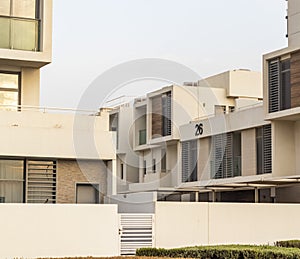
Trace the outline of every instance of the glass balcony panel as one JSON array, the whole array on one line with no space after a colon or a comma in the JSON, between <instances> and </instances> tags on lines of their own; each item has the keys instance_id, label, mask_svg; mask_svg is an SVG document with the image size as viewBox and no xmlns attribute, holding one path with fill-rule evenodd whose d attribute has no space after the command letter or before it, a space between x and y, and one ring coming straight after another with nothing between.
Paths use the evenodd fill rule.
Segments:
<instances>
[{"instance_id":1,"label":"glass balcony panel","mask_svg":"<svg viewBox=\"0 0 300 259\"><path fill-rule=\"evenodd\" d=\"M0 48L10 48L10 19L0 17L0 36L1 34L0 41Z\"/></svg>"},{"instance_id":2,"label":"glass balcony panel","mask_svg":"<svg viewBox=\"0 0 300 259\"><path fill-rule=\"evenodd\" d=\"M17 17L28 18L32 18L33 20L36 16L36 0L18 0L13 2L13 7L12 16Z\"/></svg>"},{"instance_id":3,"label":"glass balcony panel","mask_svg":"<svg viewBox=\"0 0 300 259\"><path fill-rule=\"evenodd\" d=\"M16 19L12 20L12 48L14 49L25 50L36 51L38 48L38 21L32 20L23 20Z\"/></svg>"},{"instance_id":4,"label":"glass balcony panel","mask_svg":"<svg viewBox=\"0 0 300 259\"><path fill-rule=\"evenodd\" d=\"M234 165L234 176L241 176L241 157L239 156L235 157L234 158L234 162L233 167Z\"/></svg>"},{"instance_id":5,"label":"glass balcony panel","mask_svg":"<svg viewBox=\"0 0 300 259\"><path fill-rule=\"evenodd\" d=\"M10 14L10 0L0 0L0 15L7 16L11 15Z\"/></svg>"},{"instance_id":6,"label":"glass balcony panel","mask_svg":"<svg viewBox=\"0 0 300 259\"><path fill-rule=\"evenodd\" d=\"M139 133L139 145L143 145L146 144L146 130L140 130Z\"/></svg>"},{"instance_id":7,"label":"glass balcony panel","mask_svg":"<svg viewBox=\"0 0 300 259\"><path fill-rule=\"evenodd\" d=\"M14 74L0 73L0 88L9 89L13 89L18 90L19 78L18 74Z\"/></svg>"}]
</instances>

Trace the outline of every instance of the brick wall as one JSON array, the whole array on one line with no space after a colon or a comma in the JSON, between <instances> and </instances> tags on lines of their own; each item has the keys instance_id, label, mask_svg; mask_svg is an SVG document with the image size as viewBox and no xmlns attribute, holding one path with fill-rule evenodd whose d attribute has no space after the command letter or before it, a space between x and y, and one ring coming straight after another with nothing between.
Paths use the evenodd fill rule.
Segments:
<instances>
[{"instance_id":1,"label":"brick wall","mask_svg":"<svg viewBox=\"0 0 300 259\"><path fill-rule=\"evenodd\" d=\"M107 186L107 171L106 167L104 163L100 161L90 160L80 160L79 165L76 160L58 160L57 173L57 203L76 203L76 183L99 183L100 201L103 204L103 199L106 194Z\"/></svg>"}]
</instances>

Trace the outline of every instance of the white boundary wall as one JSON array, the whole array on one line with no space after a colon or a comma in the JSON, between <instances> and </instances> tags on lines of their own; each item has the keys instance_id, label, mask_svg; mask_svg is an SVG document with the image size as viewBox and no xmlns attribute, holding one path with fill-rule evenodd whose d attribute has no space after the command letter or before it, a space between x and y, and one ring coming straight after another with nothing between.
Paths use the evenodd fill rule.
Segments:
<instances>
[{"instance_id":1,"label":"white boundary wall","mask_svg":"<svg viewBox=\"0 0 300 259\"><path fill-rule=\"evenodd\" d=\"M168 248L172 248L199 245L228 244L268 244L273 245L275 241L300 238L300 223L299 219L300 213L300 205L286 204L243 204L237 203L233 204L225 203L178 203L156 202L155 227L155 247Z\"/></svg>"},{"instance_id":2,"label":"white boundary wall","mask_svg":"<svg viewBox=\"0 0 300 259\"><path fill-rule=\"evenodd\" d=\"M0 240L1 247L0 258L23 258L83 256L115 256L119 255L119 239L118 228L119 224L117 210L117 205L37 205L19 204L15 205L11 204L4 204L0 206L0 227L1 231Z\"/></svg>"}]
</instances>

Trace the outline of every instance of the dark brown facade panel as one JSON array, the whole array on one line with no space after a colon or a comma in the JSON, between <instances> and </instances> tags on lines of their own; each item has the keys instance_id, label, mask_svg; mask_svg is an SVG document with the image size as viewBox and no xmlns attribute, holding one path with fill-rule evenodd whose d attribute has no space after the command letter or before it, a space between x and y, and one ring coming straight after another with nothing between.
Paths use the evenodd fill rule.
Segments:
<instances>
[{"instance_id":1,"label":"dark brown facade panel","mask_svg":"<svg viewBox=\"0 0 300 259\"><path fill-rule=\"evenodd\" d=\"M152 137L155 136L153 137L157 136L157 137L162 135L162 103L161 96L156 97L152 98Z\"/></svg>"},{"instance_id":2,"label":"dark brown facade panel","mask_svg":"<svg viewBox=\"0 0 300 259\"><path fill-rule=\"evenodd\" d=\"M296 52L291 55L291 108L300 107L300 96L299 98L300 92L300 51Z\"/></svg>"}]
</instances>

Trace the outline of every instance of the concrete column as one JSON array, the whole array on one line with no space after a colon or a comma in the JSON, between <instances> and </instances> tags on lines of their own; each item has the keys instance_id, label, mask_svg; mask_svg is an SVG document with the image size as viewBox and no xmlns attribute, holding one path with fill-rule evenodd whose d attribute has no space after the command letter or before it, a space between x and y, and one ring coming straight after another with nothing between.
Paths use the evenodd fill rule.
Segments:
<instances>
[{"instance_id":1,"label":"concrete column","mask_svg":"<svg viewBox=\"0 0 300 259\"><path fill-rule=\"evenodd\" d=\"M255 188L254 192L255 190L255 203L259 203L259 192L258 188Z\"/></svg>"},{"instance_id":2,"label":"concrete column","mask_svg":"<svg viewBox=\"0 0 300 259\"><path fill-rule=\"evenodd\" d=\"M195 192L195 202L199 202L199 192Z\"/></svg>"}]
</instances>

